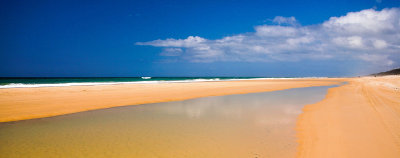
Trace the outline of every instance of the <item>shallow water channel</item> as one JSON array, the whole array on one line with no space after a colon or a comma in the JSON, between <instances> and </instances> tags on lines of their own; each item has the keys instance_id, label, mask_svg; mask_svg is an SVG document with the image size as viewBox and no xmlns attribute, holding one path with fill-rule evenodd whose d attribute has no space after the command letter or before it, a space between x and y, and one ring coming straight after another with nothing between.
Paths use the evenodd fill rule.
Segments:
<instances>
[{"instance_id":1,"label":"shallow water channel","mask_svg":"<svg viewBox=\"0 0 400 158\"><path fill-rule=\"evenodd\" d=\"M0 156L9 158L20 157L26 158L35 157L97 158L104 157L137 157L146 158L159 157L163 158L167 157L176 158L183 157L198 158L213 157L259 157L294 157L297 147L295 132L296 119L304 105L316 103L324 98L329 86L322 87L299 88L279 91L210 97L179 101L120 107L78 113L46 118L4 123L0 123Z\"/></svg>"}]
</instances>

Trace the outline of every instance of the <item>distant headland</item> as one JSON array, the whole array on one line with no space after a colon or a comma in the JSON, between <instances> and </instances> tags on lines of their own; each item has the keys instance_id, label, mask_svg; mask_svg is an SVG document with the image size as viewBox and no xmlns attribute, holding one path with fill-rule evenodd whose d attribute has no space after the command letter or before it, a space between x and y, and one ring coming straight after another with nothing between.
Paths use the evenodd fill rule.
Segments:
<instances>
[{"instance_id":1,"label":"distant headland","mask_svg":"<svg viewBox=\"0 0 400 158\"><path fill-rule=\"evenodd\" d=\"M400 75L400 68L396 68L398 69L394 69L389 71L383 72L372 74L369 76L379 76L394 75Z\"/></svg>"}]
</instances>

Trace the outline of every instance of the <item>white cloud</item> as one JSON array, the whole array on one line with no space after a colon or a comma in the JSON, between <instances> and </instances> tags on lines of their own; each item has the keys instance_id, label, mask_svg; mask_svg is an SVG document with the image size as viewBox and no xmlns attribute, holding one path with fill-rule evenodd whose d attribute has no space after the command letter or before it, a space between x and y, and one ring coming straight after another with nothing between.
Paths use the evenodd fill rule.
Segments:
<instances>
[{"instance_id":1,"label":"white cloud","mask_svg":"<svg viewBox=\"0 0 400 158\"><path fill-rule=\"evenodd\" d=\"M375 48L379 49L383 49L387 47L387 43L383 40L377 39L379 40L375 40L373 44Z\"/></svg>"},{"instance_id":2,"label":"white cloud","mask_svg":"<svg viewBox=\"0 0 400 158\"><path fill-rule=\"evenodd\" d=\"M181 48L164 48L160 55L165 56L180 56L183 51Z\"/></svg>"},{"instance_id":3,"label":"white cloud","mask_svg":"<svg viewBox=\"0 0 400 158\"><path fill-rule=\"evenodd\" d=\"M293 25L298 25L298 23L295 17L291 16L293 17L287 17L277 16L272 20L275 24L276 23L280 25L282 24Z\"/></svg>"},{"instance_id":4,"label":"white cloud","mask_svg":"<svg viewBox=\"0 0 400 158\"><path fill-rule=\"evenodd\" d=\"M370 54L362 54L358 56L360 59L371 62L374 64L382 64L388 66L392 65L394 62L395 61L389 60L387 55Z\"/></svg>"},{"instance_id":5,"label":"white cloud","mask_svg":"<svg viewBox=\"0 0 400 158\"><path fill-rule=\"evenodd\" d=\"M391 9L385 9L381 11L377 11L372 9L363 10L359 12L349 12L346 16L338 17L332 17L327 21L322 24L328 30L336 32L336 33L345 34L349 33L354 34L368 35L375 34L383 34L392 33L392 31L399 32L398 28L399 14L399 8L395 8Z\"/></svg>"},{"instance_id":6,"label":"white cloud","mask_svg":"<svg viewBox=\"0 0 400 158\"><path fill-rule=\"evenodd\" d=\"M138 42L135 44L140 45L150 45L158 47L197 47L199 46L206 41L206 39L196 36L190 36L186 39L175 39L157 40L149 42Z\"/></svg>"},{"instance_id":7,"label":"white cloud","mask_svg":"<svg viewBox=\"0 0 400 158\"><path fill-rule=\"evenodd\" d=\"M332 17L328 20L320 24L304 26L298 25L297 20L293 17L286 18L278 16L272 21L279 25L265 25L255 26L255 32L251 32L220 38L222 39L210 40L196 36L190 36L185 39L173 39L157 40L146 42L138 42L137 45L147 45L165 48L160 55L176 56L181 59L196 62L235 61L245 61L249 62L260 61L295 61L307 59L316 60L336 59L341 60L353 59L376 64L391 65L400 62L393 60L398 60L400 55L400 8L391 8L379 11L372 9L368 9L357 12L352 12L340 17Z\"/></svg>"},{"instance_id":8,"label":"white cloud","mask_svg":"<svg viewBox=\"0 0 400 158\"><path fill-rule=\"evenodd\" d=\"M333 41L336 45L350 48L361 49L365 48L364 41L363 43L363 38L359 36L352 36L348 37L335 37L333 40Z\"/></svg>"},{"instance_id":9,"label":"white cloud","mask_svg":"<svg viewBox=\"0 0 400 158\"><path fill-rule=\"evenodd\" d=\"M288 37L297 35L299 30L297 28L290 26L280 26L262 25L264 26L259 26L255 27L256 33L256 35L261 36L268 37L279 36L283 36Z\"/></svg>"}]
</instances>

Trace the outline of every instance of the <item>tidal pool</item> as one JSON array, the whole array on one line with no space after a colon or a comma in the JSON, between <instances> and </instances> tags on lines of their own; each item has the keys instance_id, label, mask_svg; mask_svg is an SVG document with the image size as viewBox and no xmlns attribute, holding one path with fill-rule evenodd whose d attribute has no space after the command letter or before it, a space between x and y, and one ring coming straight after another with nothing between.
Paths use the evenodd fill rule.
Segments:
<instances>
[{"instance_id":1,"label":"tidal pool","mask_svg":"<svg viewBox=\"0 0 400 158\"><path fill-rule=\"evenodd\" d=\"M294 157L297 146L295 132L296 119L304 105L315 103L323 99L329 86L319 87L301 88L270 92L209 97L180 101L130 106L111 108L53 117L5 123L0 123L0 157L14 158L18 157L25 158L53 157L68 158L134 157L147 158L159 157L184 158L226 157L231 158L280 157Z\"/></svg>"}]
</instances>

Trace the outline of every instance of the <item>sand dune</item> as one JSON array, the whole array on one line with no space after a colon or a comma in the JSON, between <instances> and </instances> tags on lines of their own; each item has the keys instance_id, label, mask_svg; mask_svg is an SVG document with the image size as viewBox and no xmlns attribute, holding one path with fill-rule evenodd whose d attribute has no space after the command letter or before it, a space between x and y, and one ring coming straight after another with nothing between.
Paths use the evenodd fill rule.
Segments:
<instances>
[{"instance_id":1,"label":"sand dune","mask_svg":"<svg viewBox=\"0 0 400 158\"><path fill-rule=\"evenodd\" d=\"M316 104L306 106L303 111L298 120L297 128L299 141L298 153L297 157L304 157L325 158L330 157L351 158L360 157L365 158L369 157L374 158L379 158L383 157L388 158L400 158L400 153L400 76L391 76L387 77L375 77L356 78L349 81L349 84L339 87L330 89L325 99Z\"/></svg>"}]
</instances>

